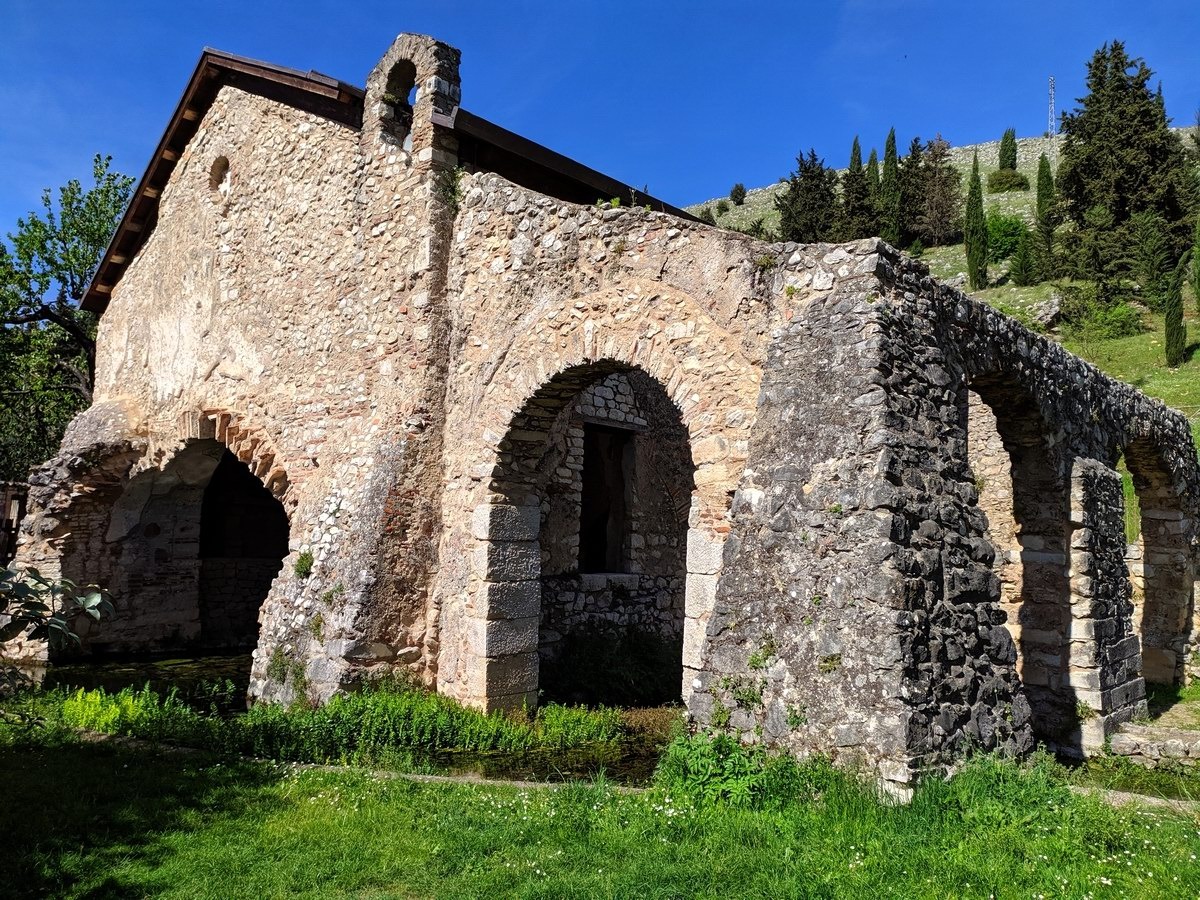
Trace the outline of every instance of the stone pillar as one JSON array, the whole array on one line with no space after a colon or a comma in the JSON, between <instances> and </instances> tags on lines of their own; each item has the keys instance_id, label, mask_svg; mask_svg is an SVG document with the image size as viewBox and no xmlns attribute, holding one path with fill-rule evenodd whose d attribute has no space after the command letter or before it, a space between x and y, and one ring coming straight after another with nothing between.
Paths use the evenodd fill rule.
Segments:
<instances>
[{"instance_id":1,"label":"stone pillar","mask_svg":"<svg viewBox=\"0 0 1200 900\"><path fill-rule=\"evenodd\" d=\"M1132 624L1131 589L1125 562L1124 513L1121 475L1093 459L1076 459L1071 473L1070 564L1071 614L1069 656L1069 682L1077 702L1079 730L1075 744L1083 753L1097 752L1118 726L1146 712L1145 685L1141 675L1139 643Z\"/></svg>"},{"instance_id":2,"label":"stone pillar","mask_svg":"<svg viewBox=\"0 0 1200 900\"><path fill-rule=\"evenodd\" d=\"M683 632L683 701L687 704L694 690L700 671L704 666L704 650L708 625L714 610L725 537L698 526L699 503L694 496L687 538L685 605Z\"/></svg>"},{"instance_id":3,"label":"stone pillar","mask_svg":"<svg viewBox=\"0 0 1200 900\"><path fill-rule=\"evenodd\" d=\"M539 529L540 507L485 503L475 508L472 518L472 532L476 542L472 567L479 586L474 605L468 604L467 643L463 666L468 677L466 702L487 711L536 706L539 674L538 641L541 597Z\"/></svg>"}]
</instances>

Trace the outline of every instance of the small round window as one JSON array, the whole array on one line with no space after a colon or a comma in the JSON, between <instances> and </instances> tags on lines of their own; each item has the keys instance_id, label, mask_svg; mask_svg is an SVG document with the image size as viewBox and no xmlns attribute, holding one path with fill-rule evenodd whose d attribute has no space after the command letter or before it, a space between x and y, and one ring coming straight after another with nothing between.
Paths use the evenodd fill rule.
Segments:
<instances>
[{"instance_id":1,"label":"small round window","mask_svg":"<svg viewBox=\"0 0 1200 900\"><path fill-rule=\"evenodd\" d=\"M210 170L209 187L216 195L216 199L222 203L228 200L231 188L230 175L230 165L228 159L224 156L220 156L214 161Z\"/></svg>"}]
</instances>

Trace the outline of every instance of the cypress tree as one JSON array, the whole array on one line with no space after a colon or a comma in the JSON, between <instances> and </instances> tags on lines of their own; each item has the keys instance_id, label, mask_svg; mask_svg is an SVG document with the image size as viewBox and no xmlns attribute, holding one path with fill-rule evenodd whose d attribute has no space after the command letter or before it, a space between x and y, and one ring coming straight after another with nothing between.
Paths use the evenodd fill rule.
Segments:
<instances>
[{"instance_id":1,"label":"cypress tree","mask_svg":"<svg viewBox=\"0 0 1200 900\"><path fill-rule=\"evenodd\" d=\"M901 239L901 197L895 131L894 126L889 132L886 140L879 195L880 234L883 239L894 246L899 246Z\"/></svg>"},{"instance_id":2,"label":"cypress tree","mask_svg":"<svg viewBox=\"0 0 1200 900\"><path fill-rule=\"evenodd\" d=\"M857 136L853 139L849 166L842 178L842 218L839 234L840 240L852 240L870 236L873 230L873 218L867 173L863 166L859 140Z\"/></svg>"},{"instance_id":3,"label":"cypress tree","mask_svg":"<svg viewBox=\"0 0 1200 900\"><path fill-rule=\"evenodd\" d=\"M999 169L1015 171L1017 167L1017 148L1015 128L1009 128L1003 134L999 150Z\"/></svg>"},{"instance_id":4,"label":"cypress tree","mask_svg":"<svg viewBox=\"0 0 1200 900\"><path fill-rule=\"evenodd\" d=\"M877 151L872 147L867 164L867 173L868 195L872 213L873 233L878 232L880 204L881 178Z\"/></svg>"},{"instance_id":5,"label":"cypress tree","mask_svg":"<svg viewBox=\"0 0 1200 900\"><path fill-rule=\"evenodd\" d=\"M1164 303L1165 347L1166 363L1168 367L1176 367L1184 361L1186 350L1186 327L1183 321L1182 285L1190 254L1190 250L1180 260L1171 279Z\"/></svg>"},{"instance_id":6,"label":"cypress tree","mask_svg":"<svg viewBox=\"0 0 1200 900\"><path fill-rule=\"evenodd\" d=\"M810 149L807 158L802 154L797 157L797 167L788 180L788 189L775 197L775 205L780 217L780 240L806 243L825 241L831 238L839 216L836 191L837 171L825 166L824 160L817 157L814 149Z\"/></svg>"},{"instance_id":7,"label":"cypress tree","mask_svg":"<svg viewBox=\"0 0 1200 900\"><path fill-rule=\"evenodd\" d=\"M1128 57L1124 44L1116 40L1097 51L1087 66L1087 95L1079 100L1079 108L1063 116L1064 143L1057 187L1068 217L1076 227L1071 239L1078 249L1088 241L1089 215L1099 206L1108 211L1104 218L1128 242L1132 217L1143 210L1158 214L1167 226L1172 258L1178 258L1190 242L1191 235L1185 221L1194 191L1182 140L1170 128L1160 94L1148 86L1153 73L1142 59ZM1098 273L1086 269L1086 254L1076 253L1081 276L1096 277Z\"/></svg>"},{"instance_id":8,"label":"cypress tree","mask_svg":"<svg viewBox=\"0 0 1200 900\"><path fill-rule=\"evenodd\" d=\"M983 206L982 184L980 179L978 155L976 151L973 162L966 205L964 236L967 264L968 282L973 289L981 289L987 286L988 232Z\"/></svg>"},{"instance_id":9,"label":"cypress tree","mask_svg":"<svg viewBox=\"0 0 1200 900\"><path fill-rule=\"evenodd\" d=\"M925 199L925 172L923 143L919 137L913 137L908 153L903 159L899 167L898 179L900 191L900 221L901 241L906 247L920 236L919 223L924 213Z\"/></svg>"},{"instance_id":10,"label":"cypress tree","mask_svg":"<svg viewBox=\"0 0 1200 900\"><path fill-rule=\"evenodd\" d=\"M1056 269L1054 257L1054 248L1055 232L1058 222L1057 200L1054 180L1048 157L1043 152L1039 160L1037 183L1036 214L1038 272L1041 279L1046 280L1056 277Z\"/></svg>"},{"instance_id":11,"label":"cypress tree","mask_svg":"<svg viewBox=\"0 0 1200 900\"><path fill-rule=\"evenodd\" d=\"M949 163L949 144L938 134L926 147L923 164L923 208L917 222L917 231L930 247L947 243L958 231L962 200L960 190L961 174Z\"/></svg>"},{"instance_id":12,"label":"cypress tree","mask_svg":"<svg viewBox=\"0 0 1200 900\"><path fill-rule=\"evenodd\" d=\"M1026 286L1034 284L1037 280L1037 269L1033 249L1033 239L1030 232L1027 228L1021 232L1016 249L1011 259L1008 273L1010 281L1016 286Z\"/></svg>"}]
</instances>

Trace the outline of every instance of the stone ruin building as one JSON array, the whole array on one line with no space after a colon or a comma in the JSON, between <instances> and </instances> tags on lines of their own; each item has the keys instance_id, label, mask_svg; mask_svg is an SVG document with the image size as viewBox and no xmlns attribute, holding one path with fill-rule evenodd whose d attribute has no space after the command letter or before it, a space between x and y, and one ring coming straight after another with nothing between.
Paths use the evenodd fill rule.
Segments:
<instances>
[{"instance_id":1,"label":"stone ruin building","mask_svg":"<svg viewBox=\"0 0 1200 900\"><path fill-rule=\"evenodd\" d=\"M778 747L864 763L901 791L923 769L946 767L970 747L1021 752L1038 743L1082 755L1146 708L1145 682L1180 683L1194 666L1197 456L1187 419L953 288L877 239L837 246L770 243L716 228L461 109L458 50L424 36L399 36L360 89L326 77L205 51L83 301L100 316L96 402L71 424L59 455L34 472L17 562L109 588L119 612L82 640L89 653L253 649L252 700L319 702L368 673L399 670L486 711L536 704L540 697L601 702L627 672L575 672L619 643L637 659L636 688L686 702L690 717ZM1121 460L1132 473L1144 527L1136 545L1125 540Z\"/></svg>"}]
</instances>

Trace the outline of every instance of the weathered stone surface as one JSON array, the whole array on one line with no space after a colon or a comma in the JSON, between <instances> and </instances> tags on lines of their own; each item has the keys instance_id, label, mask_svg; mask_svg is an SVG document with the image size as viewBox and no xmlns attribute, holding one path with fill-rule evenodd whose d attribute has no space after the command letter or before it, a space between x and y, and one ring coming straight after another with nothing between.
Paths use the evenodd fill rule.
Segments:
<instances>
[{"instance_id":1,"label":"weathered stone surface","mask_svg":"<svg viewBox=\"0 0 1200 900\"><path fill-rule=\"evenodd\" d=\"M540 666L568 636L598 624L658 636L682 656L679 686L696 724L725 723L743 739L870 764L902 793L919 770L948 766L971 747L1022 753L1037 739L1081 753L1142 710L1145 676L1181 682L1196 651L1196 608L1191 602L1199 480L1188 421L985 305L929 278L928 271L875 239L840 246L769 244L646 209L580 206L473 166L446 123L458 102L457 51L424 37L401 36L368 81L361 127L349 127L267 97L222 87L159 196L157 221L116 287L99 329L96 403L70 427L59 456L34 473L18 561L113 588L122 614L106 633L132 650L194 645L231 582L215 562L204 576L197 530L215 461L228 449L286 510L289 550L260 604L251 695L262 700L325 699L364 672L402 668L443 692L488 709L536 703ZM613 571L588 565L589 435L601 430L621 452L623 527L604 535ZM1126 548L1117 464L1123 456L1142 504L1142 536ZM411 111L395 104L414 83L421 88Z\"/></svg>"}]
</instances>

